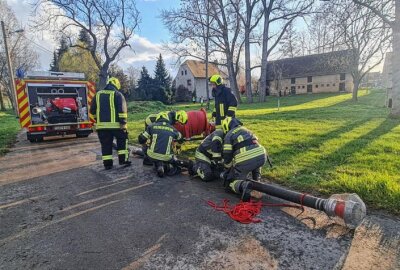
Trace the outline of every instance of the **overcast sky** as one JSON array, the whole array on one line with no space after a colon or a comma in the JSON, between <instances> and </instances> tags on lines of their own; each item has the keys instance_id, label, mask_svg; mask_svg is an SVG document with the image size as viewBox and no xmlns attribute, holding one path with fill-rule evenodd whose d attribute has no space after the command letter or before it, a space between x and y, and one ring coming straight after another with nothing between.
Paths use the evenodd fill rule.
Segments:
<instances>
[{"instance_id":1,"label":"overcast sky","mask_svg":"<svg viewBox=\"0 0 400 270\"><path fill-rule=\"evenodd\" d=\"M168 31L164 27L159 16L161 10L179 6L179 0L136 0L137 8L141 15L141 24L136 34L131 41L131 45L134 50L128 48L123 50L118 64L124 68L131 66L141 68L144 64L152 74L155 65L156 59L161 52L163 57L172 76L175 76L176 69L173 65L175 62L172 57L162 50L161 42L168 41L169 37ZM32 19L32 0L6 0L7 4L14 10L16 15L22 26L26 31L26 36L32 41L32 45L40 57L40 68L47 71L53 56L53 52L59 44L56 39L52 34L45 32L35 33L27 31L30 19Z\"/></svg>"}]
</instances>

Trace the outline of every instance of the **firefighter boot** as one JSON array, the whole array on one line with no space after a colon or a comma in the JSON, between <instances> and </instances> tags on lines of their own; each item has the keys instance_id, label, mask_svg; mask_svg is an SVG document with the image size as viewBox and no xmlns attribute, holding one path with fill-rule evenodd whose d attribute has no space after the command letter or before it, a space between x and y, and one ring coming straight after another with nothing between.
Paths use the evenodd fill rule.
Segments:
<instances>
[{"instance_id":1,"label":"firefighter boot","mask_svg":"<svg viewBox=\"0 0 400 270\"><path fill-rule=\"evenodd\" d=\"M181 172L181 168L178 166L170 164L167 164L166 174L169 176L171 176L179 174Z\"/></svg>"},{"instance_id":2,"label":"firefighter boot","mask_svg":"<svg viewBox=\"0 0 400 270\"><path fill-rule=\"evenodd\" d=\"M252 171L252 179L259 182L261 179L261 168L259 168Z\"/></svg>"},{"instance_id":3,"label":"firefighter boot","mask_svg":"<svg viewBox=\"0 0 400 270\"><path fill-rule=\"evenodd\" d=\"M155 164L156 166L157 175L162 178L164 175L164 166L162 162L158 162Z\"/></svg>"}]
</instances>

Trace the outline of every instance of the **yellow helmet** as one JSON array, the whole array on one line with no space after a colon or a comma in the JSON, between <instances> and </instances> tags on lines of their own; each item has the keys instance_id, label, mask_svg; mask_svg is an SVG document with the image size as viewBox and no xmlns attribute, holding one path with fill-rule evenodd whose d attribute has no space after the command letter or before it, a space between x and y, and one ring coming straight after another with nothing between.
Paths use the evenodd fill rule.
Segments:
<instances>
[{"instance_id":1,"label":"yellow helmet","mask_svg":"<svg viewBox=\"0 0 400 270\"><path fill-rule=\"evenodd\" d=\"M157 114L156 121L159 121L160 119L164 119L168 121L170 120L169 117L168 112L161 112Z\"/></svg>"},{"instance_id":2,"label":"yellow helmet","mask_svg":"<svg viewBox=\"0 0 400 270\"><path fill-rule=\"evenodd\" d=\"M117 90L120 90L121 89L121 85L119 79L115 77L110 77L107 82L107 84L111 84L117 88Z\"/></svg>"},{"instance_id":3,"label":"yellow helmet","mask_svg":"<svg viewBox=\"0 0 400 270\"><path fill-rule=\"evenodd\" d=\"M216 75L212 75L209 79L209 82L214 83L217 85L221 85L223 82L223 80L221 76L217 74L214 74Z\"/></svg>"},{"instance_id":4,"label":"yellow helmet","mask_svg":"<svg viewBox=\"0 0 400 270\"><path fill-rule=\"evenodd\" d=\"M182 124L186 124L188 120L188 116L186 112L187 111L180 110L178 111L176 111L176 115L175 118L176 118L175 120L180 123Z\"/></svg>"},{"instance_id":5,"label":"yellow helmet","mask_svg":"<svg viewBox=\"0 0 400 270\"><path fill-rule=\"evenodd\" d=\"M228 133L228 131L238 126L242 125L241 120L240 122L237 118L227 117L221 121L221 125L224 133Z\"/></svg>"}]
</instances>

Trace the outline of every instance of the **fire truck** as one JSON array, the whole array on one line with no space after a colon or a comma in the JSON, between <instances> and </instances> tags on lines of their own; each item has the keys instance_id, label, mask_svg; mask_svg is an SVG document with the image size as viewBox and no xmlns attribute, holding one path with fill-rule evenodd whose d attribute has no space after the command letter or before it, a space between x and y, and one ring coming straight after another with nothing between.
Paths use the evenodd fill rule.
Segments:
<instances>
[{"instance_id":1,"label":"fire truck","mask_svg":"<svg viewBox=\"0 0 400 270\"><path fill-rule=\"evenodd\" d=\"M92 128L94 121L93 116L89 114L91 101L95 94L95 84L85 80L85 75L82 73L58 72L31 72L26 74L25 79L16 79L16 90L20 124L22 128L27 128L27 139L31 142L37 142L42 141L44 137L62 135L62 136L74 134L78 137L87 137L93 132Z\"/></svg>"}]
</instances>

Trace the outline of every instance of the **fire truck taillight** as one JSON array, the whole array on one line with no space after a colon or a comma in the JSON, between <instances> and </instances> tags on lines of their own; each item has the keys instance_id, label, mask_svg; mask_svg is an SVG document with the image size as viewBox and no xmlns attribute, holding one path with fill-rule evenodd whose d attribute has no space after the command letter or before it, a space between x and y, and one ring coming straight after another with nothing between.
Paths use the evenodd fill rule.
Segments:
<instances>
[{"instance_id":1,"label":"fire truck taillight","mask_svg":"<svg viewBox=\"0 0 400 270\"><path fill-rule=\"evenodd\" d=\"M44 131L45 129L45 127L43 126L37 126L33 127L29 127L29 132L35 132Z\"/></svg>"},{"instance_id":2,"label":"fire truck taillight","mask_svg":"<svg viewBox=\"0 0 400 270\"><path fill-rule=\"evenodd\" d=\"M81 129L85 129L93 127L92 126L92 124L80 124L79 127Z\"/></svg>"}]
</instances>

